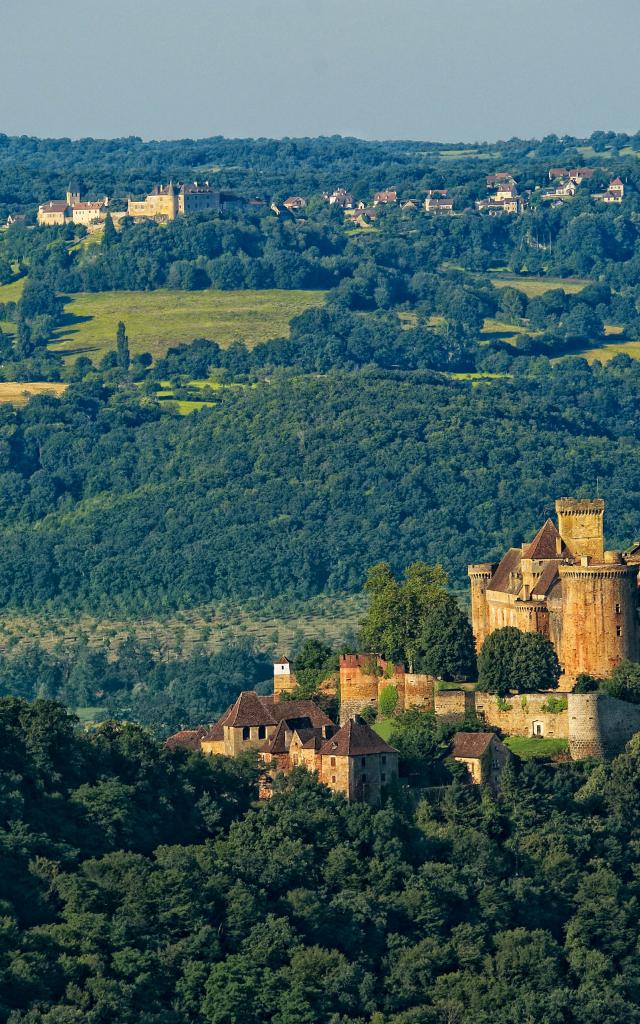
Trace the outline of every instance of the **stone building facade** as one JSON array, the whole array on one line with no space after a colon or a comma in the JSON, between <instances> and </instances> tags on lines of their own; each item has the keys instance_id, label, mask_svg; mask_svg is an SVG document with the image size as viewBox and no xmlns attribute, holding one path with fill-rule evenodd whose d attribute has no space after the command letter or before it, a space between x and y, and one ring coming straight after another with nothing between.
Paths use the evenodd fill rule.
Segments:
<instances>
[{"instance_id":1,"label":"stone building facade","mask_svg":"<svg viewBox=\"0 0 640 1024\"><path fill-rule=\"evenodd\" d=\"M400 712L413 707L434 711L434 693L436 681L433 677L424 674L408 673L402 663L393 663L385 661L380 655L368 653L354 653L341 655L339 668L340 682L340 724L344 724L351 718L369 707L377 711L380 694L387 686L392 686L396 689L398 697L396 711Z\"/></svg>"},{"instance_id":2,"label":"stone building facade","mask_svg":"<svg viewBox=\"0 0 640 1024\"><path fill-rule=\"evenodd\" d=\"M230 207L241 207L245 205L245 200L234 193L211 188L208 182L198 183L175 184L171 181L166 185L158 185L142 200L128 200L128 216L138 219L159 219L171 221L184 214L206 210L213 210L217 212Z\"/></svg>"},{"instance_id":3,"label":"stone building facade","mask_svg":"<svg viewBox=\"0 0 640 1024\"><path fill-rule=\"evenodd\" d=\"M605 677L623 660L640 661L640 633L638 625L638 560L632 552L605 551L603 521L605 503L602 499L587 501L562 498L556 502L557 526L549 518L531 542L507 551L499 563L482 563L470 566L472 624L478 651L491 631L506 626L514 626L524 631L537 631L548 637L554 645L563 671L562 682L570 688L580 672Z\"/></svg>"},{"instance_id":4,"label":"stone building facade","mask_svg":"<svg viewBox=\"0 0 640 1024\"><path fill-rule=\"evenodd\" d=\"M385 787L398 778L399 752L379 736L363 721L357 717L350 720L333 736L324 743L319 752L319 779L333 791L342 793L347 799L361 801L374 805L379 804Z\"/></svg>"},{"instance_id":5,"label":"stone building facade","mask_svg":"<svg viewBox=\"0 0 640 1024\"><path fill-rule=\"evenodd\" d=\"M464 765L467 769L470 781L474 784L481 785L487 785L496 790L500 787L502 773L511 756L508 749L494 732L461 732L455 733L452 749L452 756L455 761Z\"/></svg>"}]
</instances>

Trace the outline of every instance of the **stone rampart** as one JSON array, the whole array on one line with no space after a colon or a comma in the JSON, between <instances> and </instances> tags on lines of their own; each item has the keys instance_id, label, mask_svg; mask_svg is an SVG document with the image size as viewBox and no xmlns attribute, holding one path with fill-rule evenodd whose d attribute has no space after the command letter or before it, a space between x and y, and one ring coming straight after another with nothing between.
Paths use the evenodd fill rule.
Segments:
<instances>
[{"instance_id":1,"label":"stone rampart","mask_svg":"<svg viewBox=\"0 0 640 1024\"><path fill-rule=\"evenodd\" d=\"M434 708L436 716L444 722L451 724L456 724L475 716L474 692L465 690L443 690L434 692Z\"/></svg>"},{"instance_id":2,"label":"stone rampart","mask_svg":"<svg viewBox=\"0 0 640 1024\"><path fill-rule=\"evenodd\" d=\"M404 710L415 708L426 711L434 711L434 698L437 682L434 677L425 674L405 673L404 680Z\"/></svg>"},{"instance_id":3,"label":"stone rampart","mask_svg":"<svg viewBox=\"0 0 640 1024\"><path fill-rule=\"evenodd\" d=\"M569 695L556 691L549 692L515 695L501 699L492 694L475 692L475 711L479 720L485 724L500 729L504 734L523 736L540 736L546 738L568 738L569 732L567 709L554 712L543 709L548 700L567 699Z\"/></svg>"},{"instance_id":4,"label":"stone rampart","mask_svg":"<svg viewBox=\"0 0 640 1024\"><path fill-rule=\"evenodd\" d=\"M640 707L603 694L573 694L569 695L568 717L570 753L573 759L579 759L584 757L611 758L621 753L625 745L634 734L640 731Z\"/></svg>"}]
</instances>

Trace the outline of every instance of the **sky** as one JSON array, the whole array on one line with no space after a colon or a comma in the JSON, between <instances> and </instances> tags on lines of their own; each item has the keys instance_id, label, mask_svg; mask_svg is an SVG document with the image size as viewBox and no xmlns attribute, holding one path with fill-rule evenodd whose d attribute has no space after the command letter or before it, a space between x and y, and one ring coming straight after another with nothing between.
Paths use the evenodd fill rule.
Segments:
<instances>
[{"instance_id":1,"label":"sky","mask_svg":"<svg viewBox=\"0 0 640 1024\"><path fill-rule=\"evenodd\" d=\"M349 135L369 139L402 139L469 142L555 134L587 135L598 129L635 132L640 128L640 76L637 71L640 4L637 0L617 0L611 8L600 0L249 0L108 0L0 0L0 132L55 137L112 137L134 135L149 138Z\"/></svg>"}]
</instances>

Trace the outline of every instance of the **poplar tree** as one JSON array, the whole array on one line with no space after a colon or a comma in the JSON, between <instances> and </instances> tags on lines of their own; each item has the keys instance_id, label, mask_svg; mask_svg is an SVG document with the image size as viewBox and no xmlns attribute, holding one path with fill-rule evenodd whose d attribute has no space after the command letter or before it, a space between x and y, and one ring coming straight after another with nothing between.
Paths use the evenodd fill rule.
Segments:
<instances>
[{"instance_id":1,"label":"poplar tree","mask_svg":"<svg viewBox=\"0 0 640 1024\"><path fill-rule=\"evenodd\" d=\"M126 331L125 325L122 321L118 323L116 345L117 365L124 373L128 372L130 364L130 358L129 343Z\"/></svg>"}]
</instances>

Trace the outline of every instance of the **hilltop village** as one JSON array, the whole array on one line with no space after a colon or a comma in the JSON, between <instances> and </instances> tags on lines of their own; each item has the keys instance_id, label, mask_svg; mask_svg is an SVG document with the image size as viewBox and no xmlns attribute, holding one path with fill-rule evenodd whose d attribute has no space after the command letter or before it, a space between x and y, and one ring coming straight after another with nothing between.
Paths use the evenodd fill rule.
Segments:
<instances>
[{"instance_id":1,"label":"hilltop village","mask_svg":"<svg viewBox=\"0 0 640 1024\"><path fill-rule=\"evenodd\" d=\"M207 181L158 183L143 199L129 197L115 201L107 196L91 201L83 201L79 190L69 185L65 199L49 199L38 207L37 222L40 226L57 227L72 223L93 230L103 224L108 214L116 222L127 216L135 220L151 219L171 221L186 214L211 210L217 212L236 210L269 209L278 216L291 217L303 213L309 201L303 196L291 195L281 202L263 198L245 198L232 191L216 188ZM394 187L378 190L370 199L358 196L341 186L320 195L323 201L342 210L347 221L360 226L375 223L381 208L397 207L408 212L421 209L430 214L451 215L473 209L490 216L522 214L533 202L558 206L573 198L581 188L586 189L600 169L592 167L561 168L552 166L547 173L550 184L536 186L521 193L516 179L509 171L497 171L485 176L486 196L475 201L473 207L457 206L447 187L425 190L423 198L404 196ZM620 177L614 177L603 192L590 191L593 202L620 205L624 200L625 186ZM10 215L8 223L14 223L16 218Z\"/></svg>"},{"instance_id":2,"label":"hilltop village","mask_svg":"<svg viewBox=\"0 0 640 1024\"><path fill-rule=\"evenodd\" d=\"M625 552L604 550L604 501L563 498L556 501L557 525L549 518L531 541L506 552L500 562L470 565L472 624L478 652L492 633L510 627L522 632L538 633L550 640L562 665L561 690L526 693L505 699L467 686L443 689L436 677L413 672L374 653L346 653L340 657L338 677L328 677L322 685L323 694L339 695L339 727L313 701L296 699L297 680L287 657L274 663L273 692L267 696L246 690L214 725L177 733L166 742L170 749L182 747L231 757L249 749L257 751L262 765L261 796L270 796L275 776L303 765L330 788L349 799L378 804L384 788L398 779L398 752L367 724L380 711L383 692L394 689L396 713L416 709L430 712L441 722L454 727L451 758L467 767L470 782L497 787L510 754L500 736L565 739L571 758L615 756L640 728L640 708L600 692L573 692L577 681L586 677L606 676L624 661L640 661L640 628L638 618L638 573L640 566L640 544Z\"/></svg>"}]
</instances>

